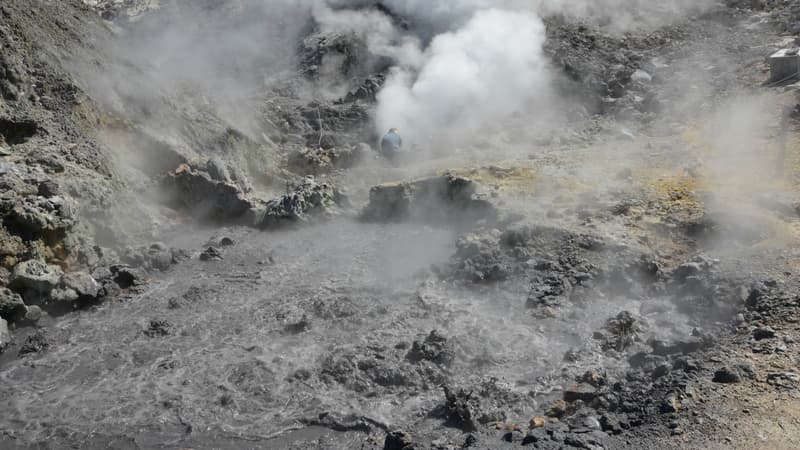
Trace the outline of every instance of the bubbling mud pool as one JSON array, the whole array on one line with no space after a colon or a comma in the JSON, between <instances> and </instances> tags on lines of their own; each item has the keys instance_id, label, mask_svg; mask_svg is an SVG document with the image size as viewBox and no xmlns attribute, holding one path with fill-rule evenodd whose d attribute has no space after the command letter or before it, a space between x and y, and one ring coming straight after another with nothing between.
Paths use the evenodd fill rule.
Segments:
<instances>
[{"instance_id":1,"label":"bubbling mud pool","mask_svg":"<svg viewBox=\"0 0 800 450\"><path fill-rule=\"evenodd\" d=\"M565 376L601 364L615 371L625 364L596 351L575 364L565 366L564 356L569 350L592 348L592 333L622 309L638 311L642 302L605 297L555 318L534 317L524 306L530 285L515 278L492 286L442 280L432 274L431 265L445 264L454 252L455 231L416 224L370 225L343 219L323 225L271 233L242 229L227 229L235 244L223 250L224 260L204 262L194 258L155 275L140 293L91 309L54 319L44 331L51 346L41 354L5 361L0 373L4 429L14 429L23 441L40 441L61 433L78 434L107 433L132 437L159 445L201 433L272 438L307 425L306 434L318 426L342 427L319 418L327 414L358 417L381 428L416 423L443 402L441 384L501 383L522 399L513 413L524 418L561 389ZM214 231L196 230L165 237L166 244L200 250ZM434 335L446 339L446 352L414 358L417 344ZM682 320L668 309L659 313L677 329Z\"/></svg>"}]
</instances>

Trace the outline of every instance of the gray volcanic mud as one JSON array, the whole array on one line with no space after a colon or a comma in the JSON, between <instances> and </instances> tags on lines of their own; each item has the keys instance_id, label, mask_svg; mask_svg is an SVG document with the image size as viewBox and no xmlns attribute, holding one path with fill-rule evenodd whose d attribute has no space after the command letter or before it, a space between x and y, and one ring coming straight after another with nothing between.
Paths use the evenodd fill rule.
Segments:
<instances>
[{"instance_id":1,"label":"gray volcanic mud","mask_svg":"<svg viewBox=\"0 0 800 450\"><path fill-rule=\"evenodd\" d=\"M344 220L294 231L266 233L243 229L229 230L234 245L222 248L222 261L191 260L153 277L140 293L58 319L44 330L48 350L21 358L4 358L2 370L2 427L22 442L71 442L81 447L103 439L129 439L143 449L227 442L227 448L238 448L237 439L256 440L258 448L278 448L288 443L337 432L335 448L351 448L347 432L374 434L399 428L436 431L436 437L460 438L461 430L445 431L436 412L444 403L443 385L482 390L494 407L481 412L487 416L473 419L486 426L507 420L524 421L561 394L561 388L590 368L599 365L612 372L625 366L622 361L606 354L594 334L621 310L640 311L643 302L620 296L602 296L553 316L524 310L519 300L530 294L531 286L524 276L494 286L449 280L430 271L431 264L450 267L456 235L451 230L410 224L374 225ZM663 305L649 309L647 322L672 324L664 335L687 335L686 317ZM203 248L202 230L169 243L191 248ZM613 350L622 350L639 338L636 329L630 329L631 342L615 341ZM556 251L562 251L559 232L545 238ZM588 286L589 273L576 274Z\"/></svg>"}]
</instances>

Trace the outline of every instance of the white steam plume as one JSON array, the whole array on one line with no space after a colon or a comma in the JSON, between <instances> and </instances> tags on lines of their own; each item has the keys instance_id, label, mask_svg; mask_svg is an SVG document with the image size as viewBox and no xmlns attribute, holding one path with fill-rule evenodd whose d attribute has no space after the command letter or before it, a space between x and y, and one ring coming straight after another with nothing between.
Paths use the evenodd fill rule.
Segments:
<instances>
[{"instance_id":1,"label":"white steam plume","mask_svg":"<svg viewBox=\"0 0 800 450\"><path fill-rule=\"evenodd\" d=\"M439 140L460 142L460 134L500 120L524 108L546 90L549 78L542 48L545 38L545 29L541 20L533 13L491 9L478 11L462 29L437 35L424 53L421 65L407 69L396 69L379 95L376 122L378 128L383 130L393 126L401 128L412 142L422 142L434 137Z\"/></svg>"}]
</instances>

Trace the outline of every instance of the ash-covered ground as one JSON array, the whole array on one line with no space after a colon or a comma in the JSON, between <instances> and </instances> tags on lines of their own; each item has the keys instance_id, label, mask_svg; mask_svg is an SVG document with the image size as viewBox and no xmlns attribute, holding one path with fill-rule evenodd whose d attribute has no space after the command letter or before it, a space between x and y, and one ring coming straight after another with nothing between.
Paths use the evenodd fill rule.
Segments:
<instances>
[{"instance_id":1,"label":"ash-covered ground","mask_svg":"<svg viewBox=\"0 0 800 450\"><path fill-rule=\"evenodd\" d=\"M798 269L800 261L800 138L796 79L770 79L768 55L796 44L799 1L745 1L544 0L533 2L470 0L444 6L409 0L183 0L83 1L7 0L0 7L0 447L12 449L289 448L295 449L630 448L800 448ZM379 139L389 127L400 127L405 152L392 160L380 153Z\"/></svg>"}]
</instances>

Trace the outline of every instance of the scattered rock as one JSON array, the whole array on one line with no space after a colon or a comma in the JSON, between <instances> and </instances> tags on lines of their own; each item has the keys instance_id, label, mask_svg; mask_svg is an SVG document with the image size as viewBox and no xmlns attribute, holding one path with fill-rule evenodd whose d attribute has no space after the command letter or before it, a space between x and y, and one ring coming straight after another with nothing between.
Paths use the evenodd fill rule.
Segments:
<instances>
[{"instance_id":1,"label":"scattered rock","mask_svg":"<svg viewBox=\"0 0 800 450\"><path fill-rule=\"evenodd\" d=\"M45 330L41 329L37 329L32 335L28 336L18 352L18 356L22 356L34 353L38 353L48 349L50 346L50 342Z\"/></svg>"},{"instance_id":2,"label":"scattered rock","mask_svg":"<svg viewBox=\"0 0 800 450\"><path fill-rule=\"evenodd\" d=\"M311 323L307 315L303 314L298 320L291 321L285 325L285 330L289 333L294 334L298 334L307 331L311 328Z\"/></svg>"},{"instance_id":3,"label":"scattered rock","mask_svg":"<svg viewBox=\"0 0 800 450\"><path fill-rule=\"evenodd\" d=\"M157 337L163 337L169 335L172 324L164 320L153 319L148 322L147 326L143 332L144 335L152 338Z\"/></svg>"},{"instance_id":4,"label":"scattered rock","mask_svg":"<svg viewBox=\"0 0 800 450\"><path fill-rule=\"evenodd\" d=\"M214 247L209 247L200 253L199 259L202 261L220 261L224 260L224 259L220 251Z\"/></svg>"},{"instance_id":5,"label":"scattered rock","mask_svg":"<svg viewBox=\"0 0 800 450\"><path fill-rule=\"evenodd\" d=\"M546 420L544 417L536 416L531 419L529 426L531 429L538 428L545 426L546 422Z\"/></svg>"},{"instance_id":6,"label":"scattered rock","mask_svg":"<svg viewBox=\"0 0 800 450\"><path fill-rule=\"evenodd\" d=\"M41 182L38 186L38 195L49 198L54 197L60 195L60 187L55 181L51 180L46 180Z\"/></svg>"},{"instance_id":7,"label":"scattered rock","mask_svg":"<svg viewBox=\"0 0 800 450\"><path fill-rule=\"evenodd\" d=\"M423 341L414 341L412 347L407 356L410 361L417 362L424 360L430 361L444 366L448 366L454 361L454 352L451 345L448 344L448 340L434 329Z\"/></svg>"},{"instance_id":8,"label":"scattered rock","mask_svg":"<svg viewBox=\"0 0 800 450\"><path fill-rule=\"evenodd\" d=\"M41 294L48 294L59 284L63 272L60 267L46 264L37 260L30 260L20 263L14 267L11 284L15 289L23 291L28 290Z\"/></svg>"},{"instance_id":9,"label":"scattered rock","mask_svg":"<svg viewBox=\"0 0 800 450\"><path fill-rule=\"evenodd\" d=\"M631 313L627 311L622 311L613 318L609 319L606 323L605 330L594 335L595 339L600 340L603 350L614 350L620 352L628 348L639 340L638 335L644 328L642 321L637 318Z\"/></svg>"},{"instance_id":10,"label":"scattered rock","mask_svg":"<svg viewBox=\"0 0 800 450\"><path fill-rule=\"evenodd\" d=\"M146 279L144 273L137 269L122 265L114 265L109 268L111 279L122 289L126 289L138 286Z\"/></svg>"},{"instance_id":11,"label":"scattered rock","mask_svg":"<svg viewBox=\"0 0 800 450\"><path fill-rule=\"evenodd\" d=\"M563 400L554 400L549 406L546 413L547 417L553 417L558 418L563 417L566 413L568 408L567 403Z\"/></svg>"},{"instance_id":12,"label":"scattered rock","mask_svg":"<svg viewBox=\"0 0 800 450\"><path fill-rule=\"evenodd\" d=\"M600 419L601 429L606 432L614 434L618 434L622 433L623 427L621 422L617 416L609 413L601 415Z\"/></svg>"},{"instance_id":13,"label":"scattered rock","mask_svg":"<svg viewBox=\"0 0 800 450\"><path fill-rule=\"evenodd\" d=\"M302 182L294 188L293 192L268 202L265 208L252 211L252 221L258 227L266 229L274 229L289 224L329 218L339 214L340 208L346 201L345 197L334 187L328 183L320 183L310 176L304 178Z\"/></svg>"},{"instance_id":14,"label":"scattered rock","mask_svg":"<svg viewBox=\"0 0 800 450\"><path fill-rule=\"evenodd\" d=\"M73 272L62 275L61 285L64 289L68 289L75 292L80 299L94 299L98 297L102 287L89 273L83 272Z\"/></svg>"},{"instance_id":15,"label":"scattered rock","mask_svg":"<svg viewBox=\"0 0 800 450\"><path fill-rule=\"evenodd\" d=\"M414 444L411 435L403 431L393 431L388 433L385 439L383 449L386 450L414 450Z\"/></svg>"},{"instance_id":16,"label":"scattered rock","mask_svg":"<svg viewBox=\"0 0 800 450\"><path fill-rule=\"evenodd\" d=\"M680 408L680 404L676 395L671 394L665 397L661 403L660 408L660 413L674 413L678 412Z\"/></svg>"},{"instance_id":17,"label":"scattered rock","mask_svg":"<svg viewBox=\"0 0 800 450\"><path fill-rule=\"evenodd\" d=\"M563 397L566 402L574 402L580 400L586 402L590 402L596 398L598 394L597 388L585 383L573 385L564 390Z\"/></svg>"},{"instance_id":18,"label":"scattered rock","mask_svg":"<svg viewBox=\"0 0 800 450\"><path fill-rule=\"evenodd\" d=\"M437 223L472 223L481 219L492 221L497 219L498 213L489 202L478 198L476 184L467 178L447 174L442 176L426 178L410 182L391 183L375 186L370 189L370 199L366 208L362 211L361 216L364 220L376 222L399 221L417 221Z\"/></svg>"},{"instance_id":19,"label":"scattered rock","mask_svg":"<svg viewBox=\"0 0 800 450\"><path fill-rule=\"evenodd\" d=\"M776 372L767 374L767 382L772 385L780 388L789 389L796 389L800 383L800 377L797 373L791 372Z\"/></svg>"},{"instance_id":20,"label":"scattered rock","mask_svg":"<svg viewBox=\"0 0 800 450\"><path fill-rule=\"evenodd\" d=\"M478 406L478 402L471 392L466 392L462 390L454 391L447 386L443 386L446 400L445 407L447 420L450 424L466 432L477 431L478 425L476 418Z\"/></svg>"},{"instance_id":21,"label":"scattered rock","mask_svg":"<svg viewBox=\"0 0 800 450\"><path fill-rule=\"evenodd\" d=\"M25 314L26 308L21 296L7 288L3 287L0 290L0 317L7 320L12 321L19 318L20 316Z\"/></svg>"},{"instance_id":22,"label":"scattered rock","mask_svg":"<svg viewBox=\"0 0 800 450\"><path fill-rule=\"evenodd\" d=\"M514 431L509 431L505 433L502 437L504 441L517 444L521 444L524 440L526 435L519 430L512 430Z\"/></svg>"},{"instance_id":23,"label":"scattered rock","mask_svg":"<svg viewBox=\"0 0 800 450\"><path fill-rule=\"evenodd\" d=\"M771 339L776 337L776 331L770 327L759 327L753 331L753 336L755 340Z\"/></svg>"},{"instance_id":24,"label":"scattered rock","mask_svg":"<svg viewBox=\"0 0 800 450\"><path fill-rule=\"evenodd\" d=\"M9 331L7 321L1 318L0 319L0 354L7 348L11 341L11 335Z\"/></svg>"},{"instance_id":25,"label":"scattered rock","mask_svg":"<svg viewBox=\"0 0 800 450\"><path fill-rule=\"evenodd\" d=\"M737 383L741 382L743 377L752 377L755 373L752 364L742 363L734 365L722 367L715 371L712 381L719 383Z\"/></svg>"},{"instance_id":26,"label":"scattered rock","mask_svg":"<svg viewBox=\"0 0 800 450\"><path fill-rule=\"evenodd\" d=\"M582 425L588 429L593 430L600 430L601 428L601 424L599 420L595 417L593 416L588 416L583 420Z\"/></svg>"}]
</instances>

